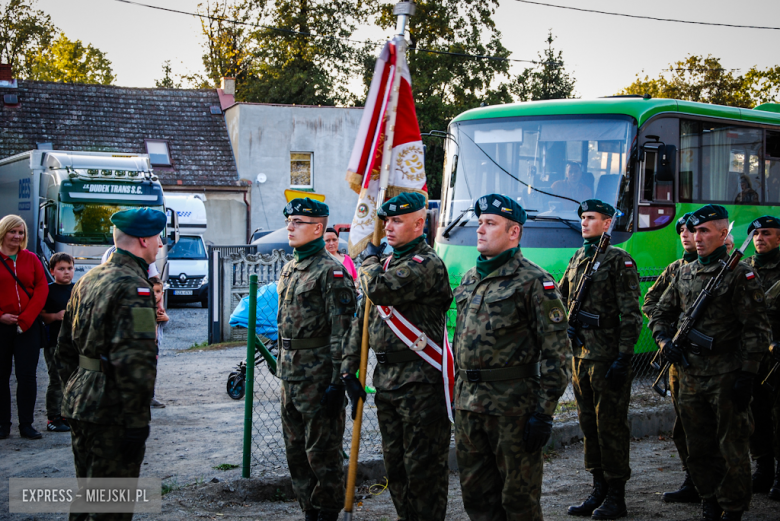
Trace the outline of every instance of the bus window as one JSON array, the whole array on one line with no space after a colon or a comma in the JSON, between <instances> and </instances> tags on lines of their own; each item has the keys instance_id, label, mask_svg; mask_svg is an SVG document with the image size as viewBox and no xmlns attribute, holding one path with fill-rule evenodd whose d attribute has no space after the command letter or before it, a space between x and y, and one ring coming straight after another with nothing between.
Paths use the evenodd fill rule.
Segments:
<instances>
[{"instance_id":1,"label":"bus window","mask_svg":"<svg viewBox=\"0 0 780 521\"><path fill-rule=\"evenodd\" d=\"M733 204L759 204L761 188L761 152L763 139L762 130L700 121L681 120L680 141L680 201L691 202Z\"/></svg>"},{"instance_id":2,"label":"bus window","mask_svg":"<svg viewBox=\"0 0 780 521\"><path fill-rule=\"evenodd\" d=\"M766 131L766 152L765 169L764 173L765 179L765 201L768 203L780 204L780 132L776 132Z\"/></svg>"}]
</instances>

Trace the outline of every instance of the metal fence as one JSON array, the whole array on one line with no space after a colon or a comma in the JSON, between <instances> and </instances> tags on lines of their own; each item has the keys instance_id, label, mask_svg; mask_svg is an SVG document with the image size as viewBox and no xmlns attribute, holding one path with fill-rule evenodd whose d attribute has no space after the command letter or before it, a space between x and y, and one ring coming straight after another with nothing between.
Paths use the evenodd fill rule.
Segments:
<instances>
[{"instance_id":1,"label":"metal fence","mask_svg":"<svg viewBox=\"0 0 780 521\"><path fill-rule=\"evenodd\" d=\"M280 382L269 370L266 364L261 362L256 366L253 394L252 444L251 465L253 474L286 473L287 465L280 416ZM222 277L223 281L230 280L234 287L222 290L232 296L224 301L236 302L240 297L248 294L250 274L260 273L261 284L275 281L274 274L278 275L285 258L237 253L223 257L222 271L231 275ZM636 408L660 403L664 400L651 390L651 385L658 373L649 365L656 348L646 324L646 320L635 349L631 407ZM360 460L381 457L381 440L373 394L369 394L365 407L361 437ZM561 421L576 418L576 404L571 383L560 400L556 420ZM639 273L643 296L664 268L642 268ZM264 308L275 319L276 313L274 303L267 296L257 301L260 316ZM348 413L343 445L345 454L349 454L352 434L352 421ZM371 350L366 384L371 387L373 370L376 360ZM451 338L455 327L455 308L453 303L447 319ZM462 278L458 275L451 275L452 286L457 286ZM275 353L276 342L265 339ZM552 273L556 280L560 280L562 273Z\"/></svg>"}]
</instances>

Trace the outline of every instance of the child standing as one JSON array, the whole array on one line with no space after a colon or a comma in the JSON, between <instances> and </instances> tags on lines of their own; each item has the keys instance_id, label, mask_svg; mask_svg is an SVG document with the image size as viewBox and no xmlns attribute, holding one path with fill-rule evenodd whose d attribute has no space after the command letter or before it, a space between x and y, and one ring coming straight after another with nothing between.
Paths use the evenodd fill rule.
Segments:
<instances>
[{"instance_id":1,"label":"child standing","mask_svg":"<svg viewBox=\"0 0 780 521\"><path fill-rule=\"evenodd\" d=\"M159 357L159 347L162 341L163 333L163 325L169 321L169 317L167 314L163 305L164 287L162 282L158 277L154 276L149 278L149 282L152 283L157 307L156 312L156 317L157 323L156 334L157 351ZM153 397L151 404L152 407L157 408L163 408L166 406Z\"/></svg>"},{"instance_id":2,"label":"child standing","mask_svg":"<svg viewBox=\"0 0 780 521\"><path fill-rule=\"evenodd\" d=\"M49 377L49 384L46 392L47 430L54 432L66 432L70 430L66 420L61 416L62 392L62 383L54 363L54 355L61 326L65 311L73 289L74 262L72 257L66 253L59 252L52 255L48 265L55 282L49 283L49 292L41 317L49 329L48 342L44 349L44 355Z\"/></svg>"}]
</instances>

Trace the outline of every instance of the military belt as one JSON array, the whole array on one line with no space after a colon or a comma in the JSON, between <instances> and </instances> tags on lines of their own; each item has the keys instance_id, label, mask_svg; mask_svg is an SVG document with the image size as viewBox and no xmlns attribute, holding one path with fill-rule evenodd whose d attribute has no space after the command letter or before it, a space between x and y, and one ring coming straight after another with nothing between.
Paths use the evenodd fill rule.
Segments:
<instances>
[{"instance_id":1,"label":"military belt","mask_svg":"<svg viewBox=\"0 0 780 521\"><path fill-rule=\"evenodd\" d=\"M102 372L100 359L96 359L90 358L79 354L79 367L89 371Z\"/></svg>"},{"instance_id":2,"label":"military belt","mask_svg":"<svg viewBox=\"0 0 780 521\"><path fill-rule=\"evenodd\" d=\"M460 377L467 381L472 383L501 381L523 379L538 376L540 375L540 363L536 363L493 369L459 369Z\"/></svg>"},{"instance_id":3,"label":"military belt","mask_svg":"<svg viewBox=\"0 0 780 521\"><path fill-rule=\"evenodd\" d=\"M582 310L577 314L577 319L581 325L582 329L607 329L619 327L620 323L620 320L618 316L607 317L591 313Z\"/></svg>"},{"instance_id":4,"label":"military belt","mask_svg":"<svg viewBox=\"0 0 780 521\"><path fill-rule=\"evenodd\" d=\"M390 363L401 363L421 360L421 357L413 351L409 349L405 350L387 353L376 353L377 362L381 364Z\"/></svg>"},{"instance_id":5,"label":"military belt","mask_svg":"<svg viewBox=\"0 0 780 521\"><path fill-rule=\"evenodd\" d=\"M297 339L282 338L282 348L289 350L300 350L320 348L330 344L330 337L313 337L315 338Z\"/></svg>"}]
</instances>

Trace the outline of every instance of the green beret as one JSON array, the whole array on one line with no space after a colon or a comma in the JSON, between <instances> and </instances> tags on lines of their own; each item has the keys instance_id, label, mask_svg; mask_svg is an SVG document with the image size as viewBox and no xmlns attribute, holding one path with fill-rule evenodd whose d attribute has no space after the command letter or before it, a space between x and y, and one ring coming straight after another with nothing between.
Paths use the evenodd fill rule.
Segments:
<instances>
[{"instance_id":1,"label":"green beret","mask_svg":"<svg viewBox=\"0 0 780 521\"><path fill-rule=\"evenodd\" d=\"M523 225L527 219L527 215L522 206L512 199L503 195L497 194L489 194L479 198L474 211L477 217L483 214L493 214L501 216Z\"/></svg>"},{"instance_id":2,"label":"green beret","mask_svg":"<svg viewBox=\"0 0 780 521\"><path fill-rule=\"evenodd\" d=\"M165 229L167 219L166 214L160 211L144 207L142 208L120 211L113 214L110 219L116 228L128 235L136 237L150 237L158 235Z\"/></svg>"},{"instance_id":3,"label":"green beret","mask_svg":"<svg viewBox=\"0 0 780 521\"><path fill-rule=\"evenodd\" d=\"M780 229L780 221L774 217L767 215L755 219L748 227L747 232L749 234L754 230L762 228L769 228Z\"/></svg>"},{"instance_id":4,"label":"green beret","mask_svg":"<svg viewBox=\"0 0 780 521\"><path fill-rule=\"evenodd\" d=\"M693 232L696 226L712 221L724 219L728 219L728 212L722 205L708 204L694 211L688 219L686 225L689 231Z\"/></svg>"},{"instance_id":5,"label":"green beret","mask_svg":"<svg viewBox=\"0 0 780 521\"><path fill-rule=\"evenodd\" d=\"M314 217L329 217L329 208L327 204L308 198L298 198L294 199L287 204L283 211L285 217L296 216L296 215Z\"/></svg>"},{"instance_id":6,"label":"green beret","mask_svg":"<svg viewBox=\"0 0 780 521\"><path fill-rule=\"evenodd\" d=\"M692 212L688 212L681 216L676 222L675 228L678 235L680 235L682 231L683 225L684 227L688 219L692 214Z\"/></svg>"},{"instance_id":7,"label":"green beret","mask_svg":"<svg viewBox=\"0 0 780 521\"><path fill-rule=\"evenodd\" d=\"M609 204L597 199L589 199L580 203L578 210L578 216L581 217L583 212L597 212L607 216L608 217L613 217L615 213L615 208Z\"/></svg>"},{"instance_id":8,"label":"green beret","mask_svg":"<svg viewBox=\"0 0 780 521\"><path fill-rule=\"evenodd\" d=\"M377 210L377 214L380 219L384 220L389 217L411 213L426 208L426 197L420 193L414 192L405 192L387 201Z\"/></svg>"}]
</instances>

